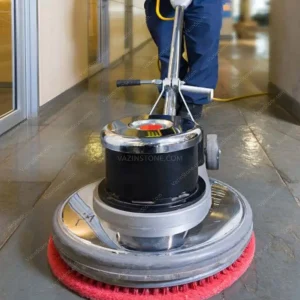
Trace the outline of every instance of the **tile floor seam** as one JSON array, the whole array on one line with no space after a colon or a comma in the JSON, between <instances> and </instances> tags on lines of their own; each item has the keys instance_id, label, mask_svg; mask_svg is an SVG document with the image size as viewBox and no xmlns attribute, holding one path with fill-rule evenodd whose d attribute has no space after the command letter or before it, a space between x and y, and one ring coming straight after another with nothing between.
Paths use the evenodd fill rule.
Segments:
<instances>
[{"instance_id":1,"label":"tile floor seam","mask_svg":"<svg viewBox=\"0 0 300 300\"><path fill-rule=\"evenodd\" d=\"M29 127L42 127L42 129L37 131L38 132L23 143L25 144L21 143L17 143L17 145L20 145L15 149L17 154L20 149L20 147L21 145L25 147L26 146L30 143L29 142L33 140L38 134L43 132L48 126L49 125L43 126L35 126L29 125ZM7 157L6 157L0 161L2 163L6 163L9 158L13 155L13 152L9 153ZM6 149L5 147L4 149Z\"/></svg>"},{"instance_id":2,"label":"tile floor seam","mask_svg":"<svg viewBox=\"0 0 300 300\"><path fill-rule=\"evenodd\" d=\"M39 134L40 134L46 129L52 125L48 124L40 127L44 127L33 136L25 142L23 143L25 144L20 143L18 147L15 150L17 151L9 153L6 157L0 160L0 163L3 164L7 163L10 158L11 158L13 154L18 154L20 150L23 150L20 148L22 145L22 148L26 146ZM90 132L89 131L87 135L89 139L91 137L93 133L93 129L91 129ZM61 169L52 180L51 182L53 182L53 181L60 172L61 171ZM70 158L75 154L72 154L66 163L68 163ZM23 181L21 180L14 180L17 182ZM80 146L79 149L80 149L84 146ZM0 180L0 182L5 182L2 180ZM35 181L30 181L33 182ZM46 182L48 182L47 180Z\"/></svg>"},{"instance_id":3,"label":"tile floor seam","mask_svg":"<svg viewBox=\"0 0 300 300\"><path fill-rule=\"evenodd\" d=\"M240 87L240 85L246 82L248 84L250 83L252 88L256 89L256 91L252 93L254 93L259 92L257 93L264 92L264 91L259 88L251 79L250 76L246 76L249 75L251 75L253 73L252 69L249 73L249 71L244 74L235 66L230 63L230 62L227 58L223 58L227 63L231 65L231 68L234 68L242 77L243 81L239 81L239 83L236 87L236 88Z\"/></svg>"},{"instance_id":4,"label":"tile floor seam","mask_svg":"<svg viewBox=\"0 0 300 300\"><path fill-rule=\"evenodd\" d=\"M51 182L45 182L43 183L48 183L44 190L41 194L41 196L37 198L37 199L32 205L29 209L28 212L21 215L25 215L25 216L14 229L8 237L1 243L0 247L0 251L1 251L13 236L23 223L33 211L37 204L39 200L44 195L45 191L47 191L51 184ZM40 183L38 182L30 182L33 183ZM18 182L20 181L15 181Z\"/></svg>"},{"instance_id":5,"label":"tile floor seam","mask_svg":"<svg viewBox=\"0 0 300 300\"><path fill-rule=\"evenodd\" d=\"M59 176L61 173L70 162L76 155L77 154L72 154L67 161L63 165L59 171L55 176L50 182L49 186L44 191L41 195L36 202L36 204L41 200L48 190Z\"/></svg>"},{"instance_id":6,"label":"tile floor seam","mask_svg":"<svg viewBox=\"0 0 300 300\"><path fill-rule=\"evenodd\" d=\"M251 127L251 126L247 120L247 119L242 111L242 110L239 109L249 129L264 153L270 162L276 173L285 187L286 187L293 198L298 206L300 206L299 203L300 203L296 196L295 197L291 189L287 183L281 175L280 172L276 166L273 161L268 154L265 148L259 140L257 136Z\"/></svg>"},{"instance_id":7,"label":"tile floor seam","mask_svg":"<svg viewBox=\"0 0 300 300\"><path fill-rule=\"evenodd\" d=\"M268 158L272 165L276 173L284 185L288 190L292 196L298 206L299 206L297 199L293 193L291 189L287 183L282 176L281 177L280 171L276 166L273 161L268 154L265 148L259 140L257 136L250 126L249 127L249 128L251 132L259 144L261 148L265 154Z\"/></svg>"},{"instance_id":8,"label":"tile floor seam","mask_svg":"<svg viewBox=\"0 0 300 300\"><path fill-rule=\"evenodd\" d=\"M43 196L47 190L48 190L52 183L52 181L48 182L46 182L47 184L46 188L44 190L41 194L41 196L37 198L35 202L34 202L32 207L34 208L37 204L39 201Z\"/></svg>"},{"instance_id":9,"label":"tile floor seam","mask_svg":"<svg viewBox=\"0 0 300 300\"><path fill-rule=\"evenodd\" d=\"M9 158L12 154L13 153L10 153L8 154L0 160L0 163L5 163ZM4 151L6 149L5 147Z\"/></svg>"},{"instance_id":10,"label":"tile floor seam","mask_svg":"<svg viewBox=\"0 0 300 300\"><path fill-rule=\"evenodd\" d=\"M272 129L290 138L298 142L300 142L300 139L297 138L292 136L285 132L283 132L280 130L274 127Z\"/></svg>"},{"instance_id":11,"label":"tile floor seam","mask_svg":"<svg viewBox=\"0 0 300 300\"><path fill-rule=\"evenodd\" d=\"M51 117L52 119L53 115L48 116L48 117L46 116L44 121L42 122L41 126L51 126L52 124L53 123L66 112L75 107L77 106L75 105L81 104L81 97L79 96L75 97L74 98L70 103L69 103L65 106L61 108L54 118L54 119L51 120ZM87 90L82 93L83 94L87 92Z\"/></svg>"},{"instance_id":12,"label":"tile floor seam","mask_svg":"<svg viewBox=\"0 0 300 300\"><path fill-rule=\"evenodd\" d=\"M298 119L293 115L291 114L280 105L275 102L276 107L283 111L290 116L293 121L295 121L296 124L293 125L297 125L300 126L300 122L299 119Z\"/></svg>"},{"instance_id":13,"label":"tile floor seam","mask_svg":"<svg viewBox=\"0 0 300 300\"><path fill-rule=\"evenodd\" d=\"M30 209L30 213L26 215L16 227L13 231L2 244L0 248L0 252L1 251L13 236L20 227L28 217L33 211L37 205L39 201L40 201L51 186L56 179L60 174L65 167L72 159L75 155L76 154L72 154L67 161L62 167L60 170L53 179L53 180L50 181L48 185L41 194L41 196L36 199L38 200L35 201ZM18 182L17 180L16 182Z\"/></svg>"}]
</instances>

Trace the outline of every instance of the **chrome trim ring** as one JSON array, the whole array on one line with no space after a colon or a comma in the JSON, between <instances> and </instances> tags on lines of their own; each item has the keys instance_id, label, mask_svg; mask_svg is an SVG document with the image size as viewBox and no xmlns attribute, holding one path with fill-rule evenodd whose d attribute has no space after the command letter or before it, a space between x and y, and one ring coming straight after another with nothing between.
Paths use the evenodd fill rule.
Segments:
<instances>
[{"instance_id":1,"label":"chrome trim ring","mask_svg":"<svg viewBox=\"0 0 300 300\"><path fill-rule=\"evenodd\" d=\"M199 126L190 120L179 117L147 115L135 117L129 117L112 122L104 127L101 133L101 139L104 147L111 150L124 153L139 154L149 154L168 153L183 150L194 146L202 140L202 132ZM159 130L141 130L136 126L131 125L133 124L141 124L146 122L162 124L163 128Z\"/></svg>"}]
</instances>

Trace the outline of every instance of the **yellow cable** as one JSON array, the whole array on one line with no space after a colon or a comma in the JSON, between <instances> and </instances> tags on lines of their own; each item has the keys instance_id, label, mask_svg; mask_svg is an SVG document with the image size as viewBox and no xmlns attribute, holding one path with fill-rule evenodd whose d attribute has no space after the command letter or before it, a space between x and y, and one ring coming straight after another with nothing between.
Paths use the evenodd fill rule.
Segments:
<instances>
[{"instance_id":1,"label":"yellow cable","mask_svg":"<svg viewBox=\"0 0 300 300\"><path fill-rule=\"evenodd\" d=\"M229 98L213 98L214 101L219 102L227 102L239 100L249 98L255 97L259 97L269 95L269 93L265 92L261 93L251 94L240 96Z\"/></svg>"},{"instance_id":2,"label":"yellow cable","mask_svg":"<svg viewBox=\"0 0 300 300\"><path fill-rule=\"evenodd\" d=\"M219 102L228 102L235 101L243 99L255 97L259 97L269 95L269 93L265 92L261 93L251 94L240 96L228 98L213 98L214 101ZM162 16L160 10L160 1L162 0L157 0L156 5L156 13L159 18L164 21L171 21L175 19L173 18L167 18ZM160 71L161 69L160 60L158 58L158 67Z\"/></svg>"},{"instance_id":3,"label":"yellow cable","mask_svg":"<svg viewBox=\"0 0 300 300\"><path fill-rule=\"evenodd\" d=\"M173 18L167 18L161 15L160 8L160 0L157 0L156 5L156 13L159 18L164 21L172 21L174 20L174 16ZM167 0L163 0L165 1Z\"/></svg>"}]
</instances>

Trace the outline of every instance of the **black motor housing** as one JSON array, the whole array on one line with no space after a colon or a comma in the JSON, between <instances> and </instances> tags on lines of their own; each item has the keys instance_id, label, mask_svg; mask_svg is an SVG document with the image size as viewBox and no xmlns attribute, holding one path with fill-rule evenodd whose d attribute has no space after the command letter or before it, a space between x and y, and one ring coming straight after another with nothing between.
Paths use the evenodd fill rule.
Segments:
<instances>
[{"instance_id":1,"label":"black motor housing","mask_svg":"<svg viewBox=\"0 0 300 300\"><path fill-rule=\"evenodd\" d=\"M99 186L99 194L104 202L114 207L131 211L154 211L159 212L176 208L177 209L183 205L190 205L195 201L195 197L203 194L205 190L205 184L203 180L198 177L198 166L204 164L204 158L203 139L198 137L197 142L190 143L188 147L179 146L185 149L174 151L169 151L164 154L162 150L157 153L137 153L139 149L134 148L129 151L127 147L123 152L121 146L118 150L107 147L105 151L106 159L106 178L103 183ZM147 139L143 139L143 152L145 152L145 143L147 143ZM174 130L171 133L176 137L181 135ZM149 138L149 144L153 145L153 139ZM174 143L174 138L169 140ZM192 124L187 122L185 124Z\"/></svg>"}]
</instances>

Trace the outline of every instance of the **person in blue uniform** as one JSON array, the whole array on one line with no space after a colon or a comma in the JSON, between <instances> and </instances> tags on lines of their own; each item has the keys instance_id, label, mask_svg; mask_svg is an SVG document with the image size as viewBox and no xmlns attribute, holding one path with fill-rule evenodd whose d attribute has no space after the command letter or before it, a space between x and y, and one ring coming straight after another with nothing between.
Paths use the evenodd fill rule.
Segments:
<instances>
[{"instance_id":1,"label":"person in blue uniform","mask_svg":"<svg viewBox=\"0 0 300 300\"><path fill-rule=\"evenodd\" d=\"M188 56L188 63L183 56L181 57L180 79L186 82L187 85L196 86L215 89L218 81L218 56L220 36L223 14L223 0L193 0L190 6L186 9L184 19L184 33L187 56ZM173 22L161 20L156 14L156 0L145 0L146 22L151 35L158 48L159 57L161 64L161 80L167 77L173 26ZM208 104L208 99L198 94L185 92L184 96L194 117L201 117L203 104ZM174 9L169 0L161 0L161 14L165 17L174 17ZM185 106L181 103L178 113L183 116L187 114Z\"/></svg>"}]
</instances>

